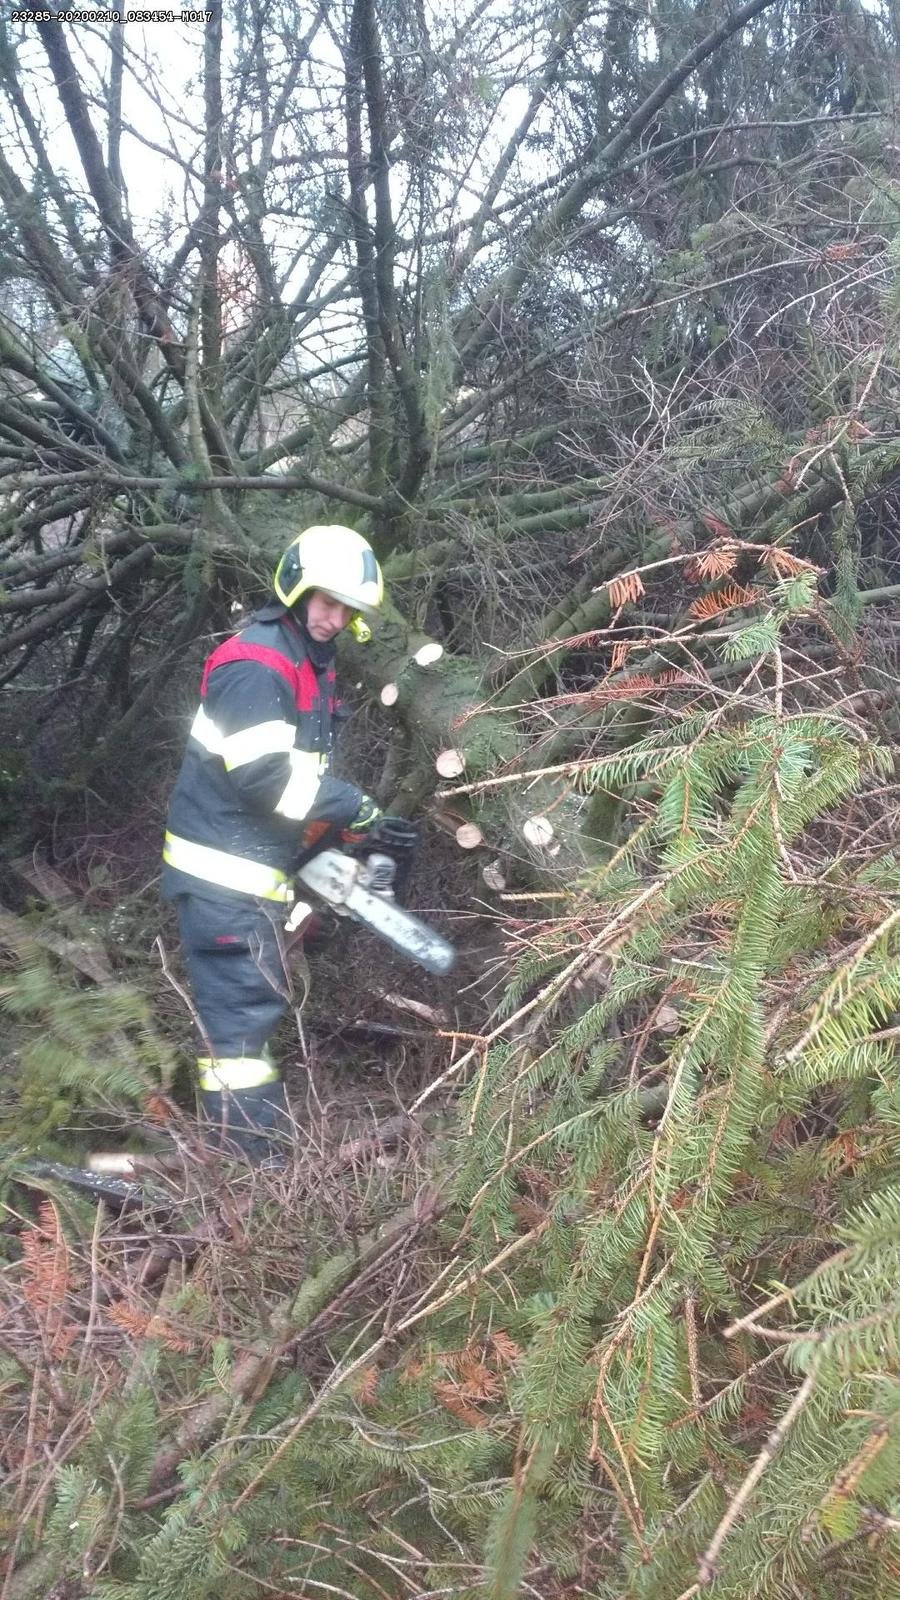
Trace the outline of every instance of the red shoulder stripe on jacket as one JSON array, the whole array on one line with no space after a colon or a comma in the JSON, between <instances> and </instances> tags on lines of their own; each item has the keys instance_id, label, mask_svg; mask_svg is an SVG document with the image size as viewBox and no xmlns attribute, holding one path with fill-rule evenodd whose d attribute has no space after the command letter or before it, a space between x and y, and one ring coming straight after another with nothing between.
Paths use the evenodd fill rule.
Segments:
<instances>
[{"instance_id":1,"label":"red shoulder stripe on jacket","mask_svg":"<svg viewBox=\"0 0 900 1600\"><path fill-rule=\"evenodd\" d=\"M218 667L238 661L252 661L279 673L289 684L293 692L296 708L301 711L311 711L318 692L316 675L309 661L305 660L298 665L278 651L270 647L248 643L237 636L219 645L206 660L201 681L201 698L205 698L209 676Z\"/></svg>"}]
</instances>

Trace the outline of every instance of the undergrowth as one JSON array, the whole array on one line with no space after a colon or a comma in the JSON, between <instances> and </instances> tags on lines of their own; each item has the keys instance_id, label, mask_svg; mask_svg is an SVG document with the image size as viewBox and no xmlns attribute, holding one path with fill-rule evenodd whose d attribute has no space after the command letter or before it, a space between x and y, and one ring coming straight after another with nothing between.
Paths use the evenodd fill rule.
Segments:
<instances>
[{"instance_id":1,"label":"undergrowth","mask_svg":"<svg viewBox=\"0 0 900 1600\"><path fill-rule=\"evenodd\" d=\"M860 713L845 654L831 673L809 673L809 633L823 614L809 584L779 575L721 646L724 675L694 675L665 698L665 713L577 767L578 790L616 790L625 818L616 849L557 893L552 917L508 918L513 957L502 1015L421 1104L464 1081L453 1129L392 1166L377 1145L342 1155L325 1127L298 1136L297 1161L283 1172L221 1181L185 1135L178 1220L117 1223L58 1195L7 1239L6 1322L0 1345L6 1530L13 1552L2 1600L51 1591L106 1600L194 1600L292 1594L509 1600L519 1595L651 1600L900 1596L900 1303L900 1093L893 1056L900 997L900 909L892 755ZM159 1232L194 1239L159 1271Z\"/></svg>"}]
</instances>

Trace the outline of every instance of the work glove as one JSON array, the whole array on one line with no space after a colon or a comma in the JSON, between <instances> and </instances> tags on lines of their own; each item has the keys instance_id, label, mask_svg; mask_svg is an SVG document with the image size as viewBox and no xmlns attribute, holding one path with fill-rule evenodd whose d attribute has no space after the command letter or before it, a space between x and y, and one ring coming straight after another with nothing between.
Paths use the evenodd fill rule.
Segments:
<instances>
[{"instance_id":1,"label":"work glove","mask_svg":"<svg viewBox=\"0 0 900 1600\"><path fill-rule=\"evenodd\" d=\"M340 843L359 844L368 839L371 827L383 815L373 798L361 793L359 806L352 820L344 826L326 819L318 819L306 824L301 833L303 860L308 859L308 854Z\"/></svg>"},{"instance_id":2,"label":"work glove","mask_svg":"<svg viewBox=\"0 0 900 1600\"><path fill-rule=\"evenodd\" d=\"M363 794L356 815L342 831L341 836L342 842L356 845L368 842L373 827L383 816L381 809L370 796Z\"/></svg>"},{"instance_id":3,"label":"work glove","mask_svg":"<svg viewBox=\"0 0 900 1600\"><path fill-rule=\"evenodd\" d=\"M237 1091L201 1091L203 1113L212 1125L211 1140L227 1152L238 1153L253 1165L279 1158L285 1159L289 1151L292 1126L283 1083L276 1081Z\"/></svg>"}]
</instances>

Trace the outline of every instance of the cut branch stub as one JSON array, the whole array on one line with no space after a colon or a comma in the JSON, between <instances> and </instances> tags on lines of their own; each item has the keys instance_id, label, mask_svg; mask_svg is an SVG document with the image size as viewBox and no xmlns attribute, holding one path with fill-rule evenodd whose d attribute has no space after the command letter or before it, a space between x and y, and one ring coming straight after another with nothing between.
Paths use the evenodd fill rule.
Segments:
<instances>
[{"instance_id":1,"label":"cut branch stub","mask_svg":"<svg viewBox=\"0 0 900 1600\"><path fill-rule=\"evenodd\" d=\"M428 641L420 646L410 657L411 663L423 668L432 666L444 656L444 647L436 641ZM400 684L394 681L390 681L384 685L380 692L381 703L388 707L395 705L400 698ZM401 676L403 670L401 666Z\"/></svg>"},{"instance_id":2,"label":"cut branch stub","mask_svg":"<svg viewBox=\"0 0 900 1600\"><path fill-rule=\"evenodd\" d=\"M429 641L421 646L413 655L412 659L419 667L426 667L432 665L442 658L444 651L444 647L436 641Z\"/></svg>"},{"instance_id":3,"label":"cut branch stub","mask_svg":"<svg viewBox=\"0 0 900 1600\"><path fill-rule=\"evenodd\" d=\"M667 1035L676 1034L681 1028L681 1019L679 1013L672 1005L664 1002L658 1009L655 1015L654 1024L655 1031Z\"/></svg>"},{"instance_id":4,"label":"cut branch stub","mask_svg":"<svg viewBox=\"0 0 900 1600\"><path fill-rule=\"evenodd\" d=\"M439 775L444 778L455 778L460 776L465 769L466 759L462 751L454 747L449 747L440 751L435 761L435 766Z\"/></svg>"},{"instance_id":5,"label":"cut branch stub","mask_svg":"<svg viewBox=\"0 0 900 1600\"><path fill-rule=\"evenodd\" d=\"M129 1180L135 1177L134 1159L131 1153L99 1151L90 1154L87 1160L87 1170L100 1176L114 1176Z\"/></svg>"},{"instance_id":6,"label":"cut branch stub","mask_svg":"<svg viewBox=\"0 0 900 1600\"><path fill-rule=\"evenodd\" d=\"M544 851L549 849L554 838L554 826L545 816L536 815L527 819L523 826L522 831L526 842L534 849Z\"/></svg>"},{"instance_id":7,"label":"cut branch stub","mask_svg":"<svg viewBox=\"0 0 900 1600\"><path fill-rule=\"evenodd\" d=\"M507 887L507 880L502 868L499 857L482 869L482 877L485 884L489 889L495 892L502 892Z\"/></svg>"},{"instance_id":8,"label":"cut branch stub","mask_svg":"<svg viewBox=\"0 0 900 1600\"><path fill-rule=\"evenodd\" d=\"M457 828L455 836L457 844L463 849L468 850L475 849L484 842L484 837L480 828L475 823L464 823Z\"/></svg>"}]
</instances>

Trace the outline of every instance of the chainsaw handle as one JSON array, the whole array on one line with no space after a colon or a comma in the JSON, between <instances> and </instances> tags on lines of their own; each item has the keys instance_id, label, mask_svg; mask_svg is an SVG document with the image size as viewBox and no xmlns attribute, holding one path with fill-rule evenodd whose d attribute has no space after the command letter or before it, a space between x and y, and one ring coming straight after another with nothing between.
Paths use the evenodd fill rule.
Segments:
<instances>
[{"instance_id":1,"label":"chainsaw handle","mask_svg":"<svg viewBox=\"0 0 900 1600\"><path fill-rule=\"evenodd\" d=\"M383 854L392 857L396 867L393 885L395 895L402 899L411 870L413 855L418 844L419 831L416 825L405 818L385 815L378 818L365 832L358 835L341 824L318 820L307 824L302 833L302 848L294 869L297 873L317 855L326 850L335 848L356 859L364 858L372 854Z\"/></svg>"}]
</instances>

